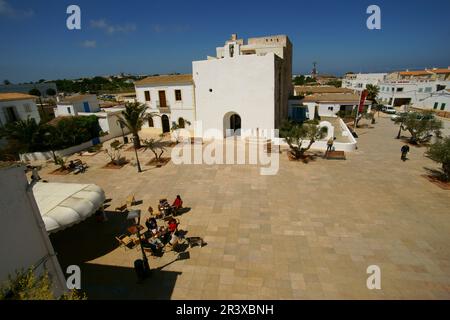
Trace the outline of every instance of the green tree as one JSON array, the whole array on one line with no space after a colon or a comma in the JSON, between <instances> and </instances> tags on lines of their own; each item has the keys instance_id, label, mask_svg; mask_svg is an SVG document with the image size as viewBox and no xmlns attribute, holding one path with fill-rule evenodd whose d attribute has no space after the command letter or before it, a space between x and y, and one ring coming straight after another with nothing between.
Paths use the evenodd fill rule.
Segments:
<instances>
[{"instance_id":1,"label":"green tree","mask_svg":"<svg viewBox=\"0 0 450 320\"><path fill-rule=\"evenodd\" d=\"M21 270L17 272L14 277L9 276L8 283L0 288L0 300L85 300L86 296L74 290L68 292L59 297L56 298L52 290L52 283L47 271L46 269L41 275L36 275L33 268L29 268L27 271Z\"/></svg>"},{"instance_id":2,"label":"green tree","mask_svg":"<svg viewBox=\"0 0 450 320\"><path fill-rule=\"evenodd\" d=\"M450 181L450 136L448 136L432 144L426 154L429 158L438 163L442 164L442 169L443 177L445 181Z\"/></svg>"},{"instance_id":3,"label":"green tree","mask_svg":"<svg viewBox=\"0 0 450 320\"><path fill-rule=\"evenodd\" d=\"M48 88L46 91L46 94L49 96L54 96L56 95L56 91L52 88Z\"/></svg>"},{"instance_id":4,"label":"green tree","mask_svg":"<svg viewBox=\"0 0 450 320\"><path fill-rule=\"evenodd\" d=\"M342 81L338 79L336 79L334 80L328 81L326 84L326 85L331 86L333 86L337 88L341 88L342 86Z\"/></svg>"},{"instance_id":5,"label":"green tree","mask_svg":"<svg viewBox=\"0 0 450 320\"><path fill-rule=\"evenodd\" d=\"M125 110L123 110L119 116L118 122L124 127L128 128L131 133L132 133L133 137L133 142L135 149L140 149L141 145L139 133L145 121L152 117L158 115L154 113L150 113L146 112L148 108L146 105L138 103L127 103L125 106Z\"/></svg>"},{"instance_id":6,"label":"green tree","mask_svg":"<svg viewBox=\"0 0 450 320\"><path fill-rule=\"evenodd\" d=\"M6 78L3 82L4 85L9 85L12 83L8 80Z\"/></svg>"},{"instance_id":7,"label":"green tree","mask_svg":"<svg viewBox=\"0 0 450 320\"><path fill-rule=\"evenodd\" d=\"M178 130L180 129L184 129L185 128L185 124L190 125L191 125L191 122L183 119L183 123L181 124L174 121L173 120L171 128L172 134L175 138L176 139L176 143L179 143L180 135Z\"/></svg>"},{"instance_id":8,"label":"green tree","mask_svg":"<svg viewBox=\"0 0 450 320\"><path fill-rule=\"evenodd\" d=\"M424 111L422 112L410 112L401 114L398 118L395 119L395 123L400 124L399 135L402 130L409 132L411 136L410 143L416 144L420 144L429 141L433 135L440 137L441 135L441 130L443 127L442 121L435 118L432 111Z\"/></svg>"},{"instance_id":9,"label":"green tree","mask_svg":"<svg viewBox=\"0 0 450 320\"><path fill-rule=\"evenodd\" d=\"M36 96L39 98L39 102L41 111L41 114L40 115L44 123L45 122L47 121L47 115L43 107L43 104L41 99L42 93L36 88L34 88L29 91L30 96L31 95Z\"/></svg>"},{"instance_id":10,"label":"green tree","mask_svg":"<svg viewBox=\"0 0 450 320\"><path fill-rule=\"evenodd\" d=\"M39 137L38 133L41 128L36 122L34 118L29 118L26 120L21 120L16 122L10 123L1 128L0 129L0 137L4 137L8 140L16 142L16 145L19 146L18 152L22 153L34 151L36 143L38 142Z\"/></svg>"},{"instance_id":11,"label":"green tree","mask_svg":"<svg viewBox=\"0 0 450 320\"><path fill-rule=\"evenodd\" d=\"M283 123L283 124L280 130L280 136L285 139L290 148L290 155L295 159L300 159L304 158L304 153L311 148L312 144L318 140L322 139L326 136L327 132L327 128L323 127L319 127L317 122L306 122L301 124L287 121ZM305 140L309 140L308 146L304 147L302 146Z\"/></svg>"},{"instance_id":12,"label":"green tree","mask_svg":"<svg viewBox=\"0 0 450 320\"><path fill-rule=\"evenodd\" d=\"M160 162L162 154L166 151L167 143L161 139L157 140L152 138L143 141L144 149L145 150L149 149L153 154L154 154L156 162Z\"/></svg>"},{"instance_id":13,"label":"green tree","mask_svg":"<svg viewBox=\"0 0 450 320\"><path fill-rule=\"evenodd\" d=\"M379 93L379 87L375 85L369 84L366 86L367 94L367 99L372 101L373 103L377 103L377 100L376 100Z\"/></svg>"}]
</instances>

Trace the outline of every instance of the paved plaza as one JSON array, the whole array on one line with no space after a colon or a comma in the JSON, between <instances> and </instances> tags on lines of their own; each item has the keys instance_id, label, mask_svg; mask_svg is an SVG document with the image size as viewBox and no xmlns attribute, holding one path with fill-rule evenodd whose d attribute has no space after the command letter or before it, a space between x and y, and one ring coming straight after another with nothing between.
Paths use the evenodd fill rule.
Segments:
<instances>
[{"instance_id":1,"label":"paved plaza","mask_svg":"<svg viewBox=\"0 0 450 320\"><path fill-rule=\"evenodd\" d=\"M51 239L63 268L72 264L80 265L82 274L82 288L91 299L387 299L450 299L450 191L443 190L421 176L426 173L424 167L437 168L437 164L424 157L425 148L412 147L408 162L400 161L401 141L394 139L399 128L382 116L372 128L358 129L358 151L348 154L345 161L317 159L306 164L288 161L286 153L280 154L280 169L276 176L262 176L256 165L175 165L171 163L159 169L143 165L144 172L138 174L135 167L128 165L119 170L102 168L108 159L105 153L81 157L90 167L85 174L53 175L47 173L57 168L49 163L41 172L41 178L55 182L95 183L103 188L111 200L107 209L108 222L98 223L93 217L71 228L52 235ZM113 211L132 192L142 203L136 206L145 212L148 206L157 207L158 199L166 197L171 201L179 193L190 211L179 217L181 229L188 231L187 236L201 236L208 244L203 247L186 248L190 258L176 261L176 253L168 252L162 258L149 257L153 277L138 285L133 267L134 260L140 257L140 250L120 248L115 237L124 232L126 225L124 214ZM377 264L381 269L381 290L368 290L366 268ZM140 152L141 163L147 163L152 157L152 152ZM127 159L135 154L127 151Z\"/></svg>"}]
</instances>

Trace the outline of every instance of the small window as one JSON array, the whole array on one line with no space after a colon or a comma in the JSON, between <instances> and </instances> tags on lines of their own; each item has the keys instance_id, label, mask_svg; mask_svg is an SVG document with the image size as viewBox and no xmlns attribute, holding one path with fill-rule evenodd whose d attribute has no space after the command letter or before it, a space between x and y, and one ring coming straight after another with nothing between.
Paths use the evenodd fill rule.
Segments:
<instances>
[{"instance_id":1,"label":"small window","mask_svg":"<svg viewBox=\"0 0 450 320\"><path fill-rule=\"evenodd\" d=\"M175 90L175 97L176 101L181 101L182 99L181 90Z\"/></svg>"},{"instance_id":2,"label":"small window","mask_svg":"<svg viewBox=\"0 0 450 320\"><path fill-rule=\"evenodd\" d=\"M440 110L442 111L445 110L446 103L442 103L441 106Z\"/></svg>"},{"instance_id":3,"label":"small window","mask_svg":"<svg viewBox=\"0 0 450 320\"><path fill-rule=\"evenodd\" d=\"M430 87L426 87L425 89L425 93L430 93L432 90L432 88Z\"/></svg>"},{"instance_id":4,"label":"small window","mask_svg":"<svg viewBox=\"0 0 450 320\"><path fill-rule=\"evenodd\" d=\"M24 108L26 113L31 113L31 108L30 104L26 103L28 104L24 104Z\"/></svg>"},{"instance_id":5,"label":"small window","mask_svg":"<svg viewBox=\"0 0 450 320\"><path fill-rule=\"evenodd\" d=\"M435 104L434 102L434 106L433 109L437 109L438 105L438 102L436 102Z\"/></svg>"},{"instance_id":6,"label":"small window","mask_svg":"<svg viewBox=\"0 0 450 320\"><path fill-rule=\"evenodd\" d=\"M210 89L209 88L209 92L212 92L214 90Z\"/></svg>"},{"instance_id":7,"label":"small window","mask_svg":"<svg viewBox=\"0 0 450 320\"><path fill-rule=\"evenodd\" d=\"M148 101L146 102L150 101L150 91L144 91L145 97L145 101Z\"/></svg>"},{"instance_id":8,"label":"small window","mask_svg":"<svg viewBox=\"0 0 450 320\"><path fill-rule=\"evenodd\" d=\"M419 88L418 92L420 93L423 92L423 88Z\"/></svg>"},{"instance_id":9,"label":"small window","mask_svg":"<svg viewBox=\"0 0 450 320\"><path fill-rule=\"evenodd\" d=\"M403 92L404 88L397 88L397 92Z\"/></svg>"},{"instance_id":10,"label":"small window","mask_svg":"<svg viewBox=\"0 0 450 320\"><path fill-rule=\"evenodd\" d=\"M394 87L392 87L392 92L394 92Z\"/></svg>"},{"instance_id":11,"label":"small window","mask_svg":"<svg viewBox=\"0 0 450 320\"><path fill-rule=\"evenodd\" d=\"M71 113L71 108L69 107L67 107L67 111L70 115Z\"/></svg>"},{"instance_id":12,"label":"small window","mask_svg":"<svg viewBox=\"0 0 450 320\"><path fill-rule=\"evenodd\" d=\"M328 107L329 112L330 111L333 111L334 109L334 107Z\"/></svg>"}]
</instances>

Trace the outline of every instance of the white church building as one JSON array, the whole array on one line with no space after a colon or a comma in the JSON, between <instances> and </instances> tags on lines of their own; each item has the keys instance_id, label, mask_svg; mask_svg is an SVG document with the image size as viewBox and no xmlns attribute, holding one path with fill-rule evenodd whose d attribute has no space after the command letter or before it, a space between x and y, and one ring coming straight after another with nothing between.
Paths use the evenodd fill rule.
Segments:
<instances>
[{"instance_id":1,"label":"white church building","mask_svg":"<svg viewBox=\"0 0 450 320\"><path fill-rule=\"evenodd\" d=\"M216 56L192 63L192 75L169 75L148 77L135 83L137 101L149 105L148 111L158 114L144 126L159 128L164 132L169 132L172 121L193 130L194 121L201 122L203 138L207 131L210 138L212 130L214 138L224 138L231 135L252 135L245 130L257 130L261 134L266 131L279 128L282 120L287 119L288 111L288 101L293 89L291 81L292 75L292 46L287 36L281 35L247 39L247 44L234 33L224 46L216 48Z\"/></svg>"}]
</instances>

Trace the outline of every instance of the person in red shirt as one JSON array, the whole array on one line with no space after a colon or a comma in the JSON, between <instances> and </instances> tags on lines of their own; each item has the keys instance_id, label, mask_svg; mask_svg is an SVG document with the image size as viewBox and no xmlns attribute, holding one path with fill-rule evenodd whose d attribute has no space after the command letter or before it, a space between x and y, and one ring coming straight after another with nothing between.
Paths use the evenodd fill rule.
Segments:
<instances>
[{"instance_id":1,"label":"person in red shirt","mask_svg":"<svg viewBox=\"0 0 450 320\"><path fill-rule=\"evenodd\" d=\"M180 196L181 195L177 195L177 196L172 205L172 206L176 213L179 209L183 208L182 207L183 202Z\"/></svg>"},{"instance_id":2,"label":"person in red shirt","mask_svg":"<svg viewBox=\"0 0 450 320\"><path fill-rule=\"evenodd\" d=\"M168 229L170 233L174 233L177 230L178 224L176 220L172 218L172 219L169 220L168 225Z\"/></svg>"}]
</instances>

